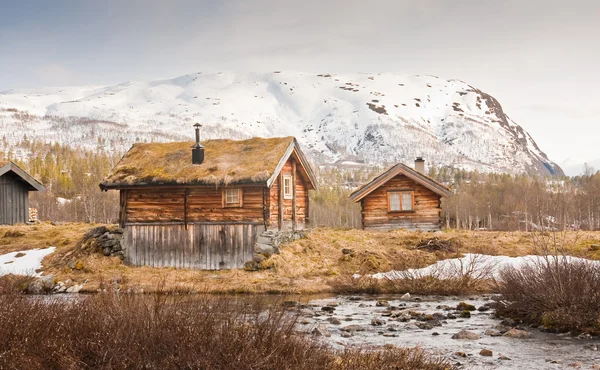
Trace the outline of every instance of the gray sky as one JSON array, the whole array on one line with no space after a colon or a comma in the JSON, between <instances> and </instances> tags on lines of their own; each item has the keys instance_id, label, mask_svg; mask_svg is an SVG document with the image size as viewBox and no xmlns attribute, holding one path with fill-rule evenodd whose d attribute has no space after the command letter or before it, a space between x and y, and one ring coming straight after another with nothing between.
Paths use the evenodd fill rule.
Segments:
<instances>
[{"instance_id":1,"label":"gray sky","mask_svg":"<svg viewBox=\"0 0 600 370\"><path fill-rule=\"evenodd\" d=\"M496 97L510 116L531 133L543 150L556 162L573 157L578 162L600 160L600 24L600 1L526 1L395 0L385 1L326 0L140 1L0 1L0 91L14 88L82 84L113 84L130 80L164 78L200 71L256 71L293 70L312 72L392 72L433 75L460 79Z\"/></svg>"}]
</instances>

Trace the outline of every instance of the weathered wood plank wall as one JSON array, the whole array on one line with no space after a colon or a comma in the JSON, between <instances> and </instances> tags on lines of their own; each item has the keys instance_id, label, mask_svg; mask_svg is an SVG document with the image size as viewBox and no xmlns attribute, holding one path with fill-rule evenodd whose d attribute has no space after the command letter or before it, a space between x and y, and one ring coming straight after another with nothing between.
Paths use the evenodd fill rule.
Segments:
<instances>
[{"instance_id":1,"label":"weathered wood plank wall","mask_svg":"<svg viewBox=\"0 0 600 370\"><path fill-rule=\"evenodd\" d=\"M29 219L29 204L28 191L27 187L19 177L10 172L0 176L0 224L7 225L11 225L19 223L26 223Z\"/></svg>"},{"instance_id":2,"label":"weathered wood plank wall","mask_svg":"<svg viewBox=\"0 0 600 370\"><path fill-rule=\"evenodd\" d=\"M242 268L245 262L252 260L255 241L259 232L265 228L260 224L243 223L237 224L219 224L191 223L186 227L182 224L128 224L125 233L125 243L126 247L125 262L129 264L141 266L187 268L210 270Z\"/></svg>"},{"instance_id":3,"label":"weathered wood plank wall","mask_svg":"<svg viewBox=\"0 0 600 370\"><path fill-rule=\"evenodd\" d=\"M440 196L427 188L403 175L398 175L371 193L361 200L362 210L363 227L369 229L383 229L398 228L431 230L439 230L441 227L440 210ZM388 212L388 203L387 192L393 190L399 189L414 190L414 212Z\"/></svg>"}]
</instances>

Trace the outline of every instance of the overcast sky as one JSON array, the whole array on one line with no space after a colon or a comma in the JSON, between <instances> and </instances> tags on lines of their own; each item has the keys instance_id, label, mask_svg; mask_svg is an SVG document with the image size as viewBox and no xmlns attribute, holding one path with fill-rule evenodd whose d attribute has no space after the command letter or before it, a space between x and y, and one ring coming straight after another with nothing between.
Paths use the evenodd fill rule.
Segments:
<instances>
[{"instance_id":1,"label":"overcast sky","mask_svg":"<svg viewBox=\"0 0 600 370\"><path fill-rule=\"evenodd\" d=\"M531 133L543 150L558 163L572 157L576 163L600 161L600 1L532 1L359 0L349 0L117 1L0 1L0 91L13 88L84 84L113 84L131 80L165 78L200 71L255 71L292 70L312 72L392 72L435 75L440 77L461 79L497 98L509 116Z\"/></svg>"}]
</instances>

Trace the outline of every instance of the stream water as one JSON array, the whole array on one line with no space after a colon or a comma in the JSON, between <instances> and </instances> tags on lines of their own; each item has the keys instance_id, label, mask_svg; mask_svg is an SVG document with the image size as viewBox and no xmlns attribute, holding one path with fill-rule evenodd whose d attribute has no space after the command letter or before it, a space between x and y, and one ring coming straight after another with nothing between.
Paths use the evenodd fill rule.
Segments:
<instances>
[{"instance_id":1,"label":"stream water","mask_svg":"<svg viewBox=\"0 0 600 370\"><path fill-rule=\"evenodd\" d=\"M446 357L459 366L472 369L560 369L565 368L600 369L600 340L547 333L533 328L520 328L529 332L529 338L517 338L500 335L509 328L501 325L501 320L493 318L493 310L471 312L471 318L459 318L460 311L453 310L460 302L465 302L478 308L490 303L490 297L480 296L469 299L454 297L412 297L408 299L388 295L384 296L342 296L312 300L306 305L300 306L302 318L298 329L319 337L337 348L394 345L402 347L419 347L431 353ZM479 335L479 339L452 339L453 335L464 329ZM483 349L492 351L492 356L479 355Z\"/></svg>"}]
</instances>

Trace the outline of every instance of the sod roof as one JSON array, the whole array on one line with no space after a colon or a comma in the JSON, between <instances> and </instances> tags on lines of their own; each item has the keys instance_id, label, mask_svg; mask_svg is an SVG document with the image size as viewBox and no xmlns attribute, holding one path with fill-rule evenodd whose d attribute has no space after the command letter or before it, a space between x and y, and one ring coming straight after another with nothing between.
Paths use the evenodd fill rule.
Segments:
<instances>
[{"instance_id":1,"label":"sod roof","mask_svg":"<svg viewBox=\"0 0 600 370\"><path fill-rule=\"evenodd\" d=\"M192 164L192 148L195 142L147 143L134 144L121 160L99 186L104 190L130 186L159 185L222 185L252 183L267 183L280 168L280 163L285 155L299 150L293 137L281 138L254 138L240 141L223 139L205 141L201 143L204 147L205 152L203 164L197 165Z\"/></svg>"}]
</instances>

